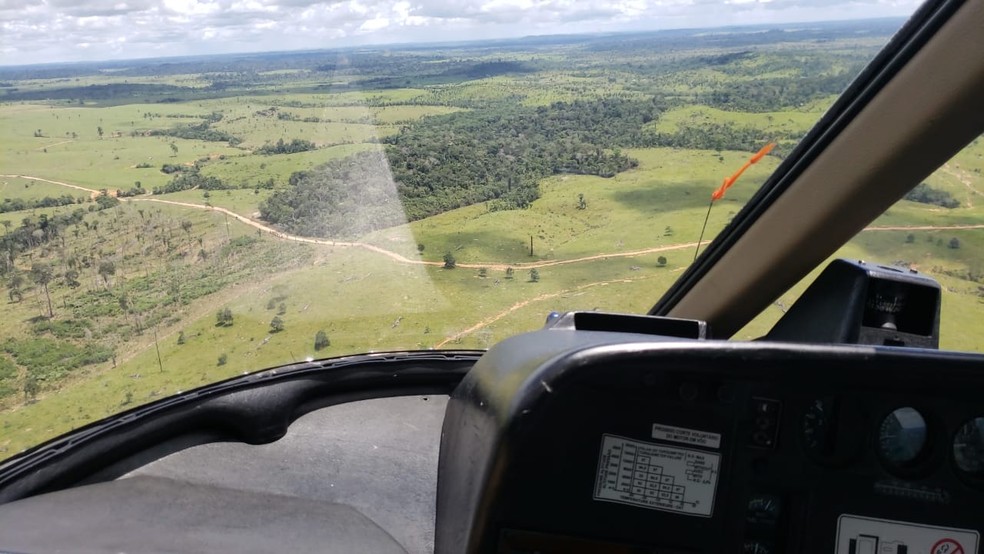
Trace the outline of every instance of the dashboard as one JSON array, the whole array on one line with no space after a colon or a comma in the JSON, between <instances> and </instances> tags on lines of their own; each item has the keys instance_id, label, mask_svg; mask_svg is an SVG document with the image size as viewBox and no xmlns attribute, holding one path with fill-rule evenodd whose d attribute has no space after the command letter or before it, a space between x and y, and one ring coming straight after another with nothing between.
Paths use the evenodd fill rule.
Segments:
<instances>
[{"instance_id":1,"label":"dashboard","mask_svg":"<svg viewBox=\"0 0 984 554\"><path fill-rule=\"evenodd\" d=\"M878 347L825 347L773 343L643 342L608 333L550 329L504 341L481 359L452 396L445 421L438 482L437 551L504 552L640 552L681 553L702 552L884 554L978 552L984 525L984 361L978 356Z\"/></svg>"},{"instance_id":2,"label":"dashboard","mask_svg":"<svg viewBox=\"0 0 984 554\"><path fill-rule=\"evenodd\" d=\"M885 346L827 346L770 342L733 343L706 339L702 325L645 317L647 334L621 316L593 315L574 325L558 324L504 341L486 352L432 352L376 354L309 363L240 377L126 412L0 464L0 550L24 552L161 551L495 553L701 553L968 554L980 552L984 518L984 356Z\"/></svg>"}]
</instances>

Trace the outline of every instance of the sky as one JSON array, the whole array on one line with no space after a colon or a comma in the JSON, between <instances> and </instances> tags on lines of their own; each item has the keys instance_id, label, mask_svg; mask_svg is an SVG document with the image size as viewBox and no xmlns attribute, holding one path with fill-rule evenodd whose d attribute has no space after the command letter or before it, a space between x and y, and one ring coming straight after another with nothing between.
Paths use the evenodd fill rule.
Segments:
<instances>
[{"instance_id":1,"label":"sky","mask_svg":"<svg viewBox=\"0 0 984 554\"><path fill-rule=\"evenodd\" d=\"M376 44L454 41L535 35L715 27L733 25L822 21L910 15L920 3L915 0L415 0L0 0L0 65L122 59L188 55L332 48Z\"/></svg>"}]
</instances>

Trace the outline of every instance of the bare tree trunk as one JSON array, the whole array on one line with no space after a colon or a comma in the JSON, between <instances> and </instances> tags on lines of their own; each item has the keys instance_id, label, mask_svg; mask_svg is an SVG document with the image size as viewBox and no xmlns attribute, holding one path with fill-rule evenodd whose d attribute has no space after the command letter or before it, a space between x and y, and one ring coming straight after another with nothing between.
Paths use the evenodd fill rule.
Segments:
<instances>
[{"instance_id":1,"label":"bare tree trunk","mask_svg":"<svg viewBox=\"0 0 984 554\"><path fill-rule=\"evenodd\" d=\"M48 310L48 317L51 318L53 317L53 311L49 291L46 282L43 287L46 297Z\"/></svg>"}]
</instances>

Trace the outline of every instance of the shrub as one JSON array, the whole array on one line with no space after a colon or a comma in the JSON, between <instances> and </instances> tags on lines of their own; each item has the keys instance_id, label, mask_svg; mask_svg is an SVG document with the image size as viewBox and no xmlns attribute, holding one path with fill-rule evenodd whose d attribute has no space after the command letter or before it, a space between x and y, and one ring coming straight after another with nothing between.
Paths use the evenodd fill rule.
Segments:
<instances>
[{"instance_id":1,"label":"shrub","mask_svg":"<svg viewBox=\"0 0 984 554\"><path fill-rule=\"evenodd\" d=\"M315 338L314 347L316 351L319 351L330 346L330 340L327 334L324 330L319 330L316 334Z\"/></svg>"}]
</instances>

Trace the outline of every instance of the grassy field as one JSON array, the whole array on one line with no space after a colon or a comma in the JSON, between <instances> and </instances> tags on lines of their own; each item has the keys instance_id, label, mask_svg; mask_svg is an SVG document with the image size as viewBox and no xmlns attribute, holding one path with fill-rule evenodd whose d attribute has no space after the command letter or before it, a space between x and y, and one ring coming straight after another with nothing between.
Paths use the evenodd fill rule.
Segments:
<instances>
[{"instance_id":1,"label":"grassy field","mask_svg":"<svg viewBox=\"0 0 984 554\"><path fill-rule=\"evenodd\" d=\"M186 103L131 104L96 108L35 103L9 103L0 105L0 115L7 124L0 131L0 142L3 146L3 172L67 181L94 189L129 189L139 182L146 191L166 184L172 177L160 171L162 164L202 165L204 175L213 175L248 189L271 178L283 185L290 173L365 149L369 143L398 131L399 126L423 117L454 112L457 107L405 105L375 107L368 104L411 98L414 91L393 90L369 93L310 94L233 97ZM221 113L222 119L212 127L243 140L236 148L225 143L163 136L142 136L149 131L201 123L209 113ZM299 137L322 147L318 151L282 156L254 156L251 150L282 139L288 142ZM316 117L318 122L280 120L279 113L299 118Z\"/></svg>"},{"instance_id":2,"label":"grassy field","mask_svg":"<svg viewBox=\"0 0 984 554\"><path fill-rule=\"evenodd\" d=\"M67 195L72 196L79 200L85 201L91 197L91 193L45 182L14 177L1 177L0 182L0 201L7 199L39 200L46 197L59 197Z\"/></svg>"},{"instance_id":3,"label":"grassy field","mask_svg":"<svg viewBox=\"0 0 984 554\"><path fill-rule=\"evenodd\" d=\"M741 127L752 127L779 135L789 134L804 136L826 109L826 104L815 103L800 111L788 111L753 113L728 111L705 106L686 106L670 110L649 127L656 132L672 133L683 127L699 127L711 124L731 124Z\"/></svg>"},{"instance_id":4,"label":"grassy field","mask_svg":"<svg viewBox=\"0 0 984 554\"><path fill-rule=\"evenodd\" d=\"M538 328L548 312L583 308L643 313L693 259L691 247L628 257L614 257L539 268L539 282L532 282L525 264L694 242L706 206L696 191L713 188L720 166L730 167L741 161L745 154L727 152L723 163L712 152L656 149L631 152L642 162L639 169L608 179L580 176L555 177L544 182L543 195L528 211L488 212L481 206L468 207L371 235L365 240L418 260L416 243L425 244L420 260L439 261L445 251L453 251L459 263L496 263L482 275L477 267L446 270L439 267L401 264L365 249L296 244L293 268L238 281L182 309L157 328L157 345L146 332L129 346L130 356L73 374L58 388L43 393L43 400L6 412L0 420L11 433L1 447L13 452L42 436L51 436L124 407L237 374L293 360L374 350L443 347L484 348L509 335ZM923 269L968 267L976 262L983 233L976 231L915 231L916 241L907 244L905 231L865 232L837 255L912 263ZM961 279L937 275L948 291L944 296L943 347L967 349L977 344L971 323L977 310L975 286ZM138 206L170 220L191 219L191 237L204 235L216 250L236 236L254 236L256 232L217 213L144 202L123 207L131 217ZM737 338L761 336L812 279L816 271L743 330ZM214 191L209 200L244 214L256 200L252 191ZM775 164L757 166L728 196L736 210ZM904 201L878 224L921 220L925 206ZM711 234L722 226L730 213L722 202L712 213ZM231 327L216 326L216 312L225 307L235 315ZM315 352L314 335L321 329L330 335L331 347ZM201 191L187 191L161 197L201 203ZM947 210L955 222L973 218L980 208ZM938 240L957 236L965 246L954 250ZM582 190L589 200L586 210L576 209L576 194ZM534 229L535 256L528 256L528 229ZM285 330L273 333L270 322L279 315ZM511 279L499 263L516 267ZM278 242L264 235L258 238L265 244ZM668 259L665 268L656 263L660 255Z\"/></svg>"},{"instance_id":5,"label":"grassy field","mask_svg":"<svg viewBox=\"0 0 984 554\"><path fill-rule=\"evenodd\" d=\"M716 152L678 149L649 149L625 152L640 161L640 168L608 179L591 176L558 176L547 179L541 184L542 196L530 210L489 212L485 205L471 206L411 223L409 234L401 227L381 231L366 238L368 242L408 255L415 252L418 244L424 244L424 259L439 261L448 250L461 262L506 261L515 263L543 260L574 258L603 252L612 253L697 241L711 194L724 174L742 163L748 156L740 153L722 153L722 162ZM772 157L747 171L740 186L736 186L712 211L707 236L713 237L778 163ZM585 194L587 209L577 209L579 194ZM530 236L534 242L534 257L529 257Z\"/></svg>"},{"instance_id":6,"label":"grassy field","mask_svg":"<svg viewBox=\"0 0 984 554\"><path fill-rule=\"evenodd\" d=\"M185 86L194 89L194 100L0 102L2 173L41 177L96 189L160 188L173 180L161 167L168 163L218 179L235 190L191 189L130 199L96 211L96 202L0 214L7 236L27 220L30 248L15 258L0 287L5 303L0 328L0 459L78 426L150 400L246 372L298 360L389 349L485 348L508 336L540 327L549 311L592 309L641 313L648 309L691 262L712 191L748 158L748 152L666 148L620 149L640 165L610 177L557 174L540 181L540 196L526 209L492 211L493 204L479 203L368 234L358 241L386 252L324 240L309 243L270 234L211 207L256 219L259 203L287 185L290 174L375 147L378 140L422 118L467 109L616 98L646 101L660 94L668 109L645 126L661 134L718 123L785 137L802 136L835 98L827 92L782 105L767 98L746 110L708 105L708 94L764 80L806 79L820 61L824 74L850 71L886 37L848 37L826 43L794 41L730 49L715 46L657 49L642 43L615 49L603 42L583 47L562 44L494 54L484 49L451 51L444 59L417 62L434 52L409 55L402 61L423 72L432 64L437 72L394 80L386 54L377 73L386 89L347 89L352 73L270 68L247 77L236 73L190 74L133 79L135 83ZM836 255L913 266L937 278L943 286L943 347L978 350L984 230L865 231ZM984 223L984 141L978 141L925 181L961 202L953 210L903 200L874 223L880 226L960 225ZM710 212L705 241L717 235L791 150L791 138L747 173ZM67 194L85 200L89 192L10 176L0 181L0 197L30 200ZM803 280L738 334L739 340L763 336L820 270ZM440 72L465 59L475 63L515 61L529 64L530 71L455 78ZM81 76L78 81L24 80L24 91L119 83L108 74ZM279 139L312 141L318 150L264 156L253 150ZM48 360L44 352L74 352L87 344L112 353L94 361ZM151 132L173 132L180 126L224 132L222 140L149 136ZM210 79L252 79L248 87L216 92L209 88ZM74 222L41 229L41 225L81 208L85 210ZM315 351L313 340L320 330L329 335L331 346ZM449 252L457 262L455 270L440 267ZM36 278L46 267L53 272L45 285ZM232 315L232 325L218 323L224 310ZM55 316L47 317L47 296Z\"/></svg>"},{"instance_id":7,"label":"grassy field","mask_svg":"<svg viewBox=\"0 0 984 554\"><path fill-rule=\"evenodd\" d=\"M247 185L243 188L260 185L273 178L277 184L285 185L291 173L311 169L330 160L348 156L355 153L376 147L370 144L345 144L301 153L265 156L242 155L215 161L206 165L202 172L205 175L216 176L227 182Z\"/></svg>"}]
</instances>

